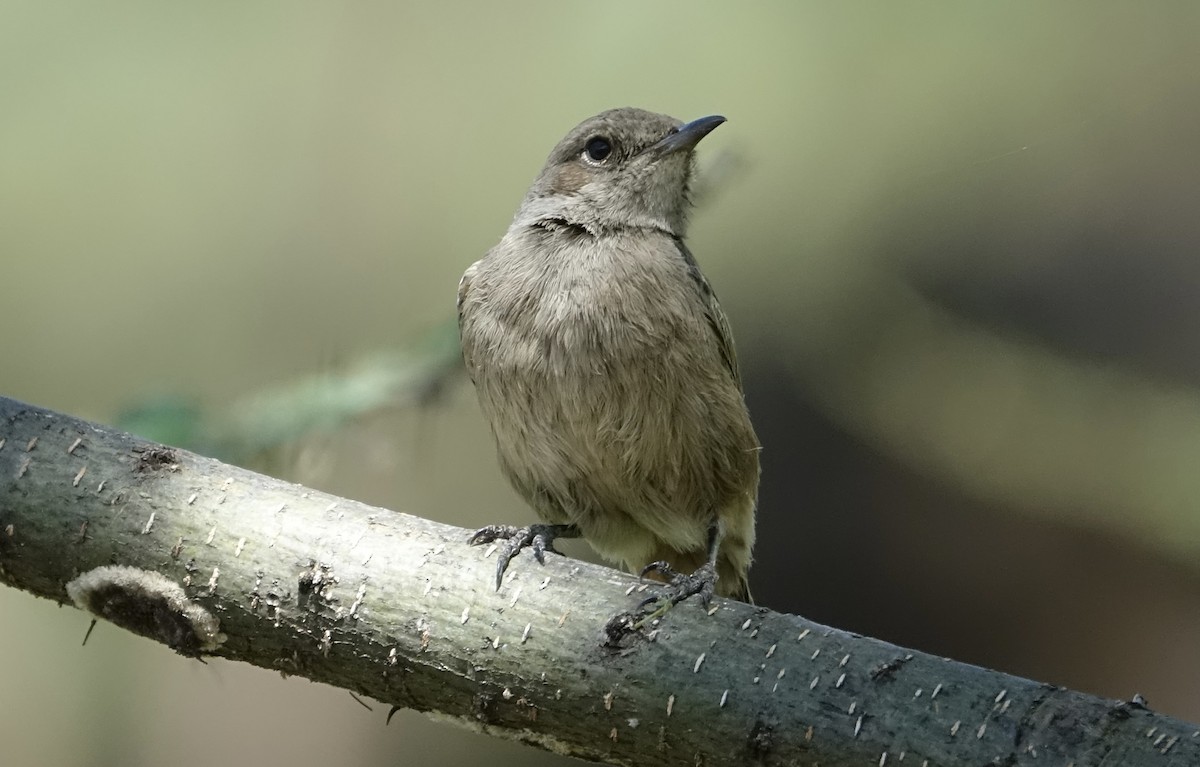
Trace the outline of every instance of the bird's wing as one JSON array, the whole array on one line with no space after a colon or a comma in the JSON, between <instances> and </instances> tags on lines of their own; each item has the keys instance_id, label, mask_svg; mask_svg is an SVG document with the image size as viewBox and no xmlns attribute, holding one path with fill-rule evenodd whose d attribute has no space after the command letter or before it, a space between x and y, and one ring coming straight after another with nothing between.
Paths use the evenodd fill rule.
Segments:
<instances>
[{"instance_id":1,"label":"bird's wing","mask_svg":"<svg viewBox=\"0 0 1200 767\"><path fill-rule=\"evenodd\" d=\"M479 262L474 262L464 273L458 284L456 304L460 337L460 345L468 375L474 384L474 366L471 357L471 340L464 332L464 316L472 278L476 272Z\"/></svg>"},{"instance_id":2,"label":"bird's wing","mask_svg":"<svg viewBox=\"0 0 1200 767\"><path fill-rule=\"evenodd\" d=\"M675 241L681 255L687 265L689 273L700 295L707 320L713 332L722 360L737 386L742 387L739 366L729 323L710 284L701 271L694 257L681 238L675 237Z\"/></svg>"}]
</instances>

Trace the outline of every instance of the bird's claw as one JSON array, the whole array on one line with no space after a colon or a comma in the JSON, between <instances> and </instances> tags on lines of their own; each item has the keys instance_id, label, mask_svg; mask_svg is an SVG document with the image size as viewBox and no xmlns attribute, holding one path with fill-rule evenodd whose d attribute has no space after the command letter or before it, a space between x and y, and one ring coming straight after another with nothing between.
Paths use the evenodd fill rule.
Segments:
<instances>
[{"instance_id":1,"label":"bird's claw","mask_svg":"<svg viewBox=\"0 0 1200 767\"><path fill-rule=\"evenodd\" d=\"M677 604L692 596L698 596L706 609L714 593L717 575L713 564L706 564L689 574L679 572L663 561L656 561L646 566L641 572L642 577L651 573L657 573L666 580L665 588L659 593L640 602L632 612L623 612L610 619L603 628L604 644L611 648L618 648L630 636L640 634L642 630L662 617Z\"/></svg>"},{"instance_id":2,"label":"bird's claw","mask_svg":"<svg viewBox=\"0 0 1200 767\"><path fill-rule=\"evenodd\" d=\"M545 565L545 553L558 553L552 542L563 534L559 525L535 524L525 527L518 527L510 525L489 525L475 531L468 539L468 545L479 545L502 541L497 550L496 589L500 588L503 576L511 560L524 548L530 548L538 564Z\"/></svg>"},{"instance_id":3,"label":"bird's claw","mask_svg":"<svg viewBox=\"0 0 1200 767\"><path fill-rule=\"evenodd\" d=\"M657 561L649 564L641 571L642 578L653 572L659 574L666 580L667 586L661 593L647 598L639 605L639 609L661 602L672 606L696 595L707 609L715 592L717 576L714 566L710 563L704 564L694 572L689 574L677 571L664 561Z\"/></svg>"},{"instance_id":4,"label":"bird's claw","mask_svg":"<svg viewBox=\"0 0 1200 767\"><path fill-rule=\"evenodd\" d=\"M478 529L471 534L468 539L468 545L479 545L493 542L498 539L511 539L520 529L515 526L507 525L489 525Z\"/></svg>"}]
</instances>

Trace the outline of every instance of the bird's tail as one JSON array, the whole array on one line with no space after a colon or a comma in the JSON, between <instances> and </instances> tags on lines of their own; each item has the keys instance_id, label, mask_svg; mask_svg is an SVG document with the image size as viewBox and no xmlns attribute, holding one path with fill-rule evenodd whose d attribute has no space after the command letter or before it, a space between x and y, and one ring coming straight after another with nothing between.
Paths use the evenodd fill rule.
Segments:
<instances>
[{"instance_id":1,"label":"bird's tail","mask_svg":"<svg viewBox=\"0 0 1200 767\"><path fill-rule=\"evenodd\" d=\"M755 604L749 588L748 572L733 572L725 571L720 573L716 586L716 592L720 595L750 604Z\"/></svg>"}]
</instances>

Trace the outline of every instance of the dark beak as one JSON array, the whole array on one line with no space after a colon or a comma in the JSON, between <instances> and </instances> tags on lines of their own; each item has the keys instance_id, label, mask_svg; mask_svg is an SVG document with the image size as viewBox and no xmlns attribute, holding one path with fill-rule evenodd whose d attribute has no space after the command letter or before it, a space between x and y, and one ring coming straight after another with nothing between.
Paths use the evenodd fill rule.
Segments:
<instances>
[{"instance_id":1,"label":"dark beak","mask_svg":"<svg viewBox=\"0 0 1200 767\"><path fill-rule=\"evenodd\" d=\"M649 147L647 151L651 152L658 156L663 156L682 150L690 150L703 138L726 120L725 116L715 115L696 119L681 126L676 130Z\"/></svg>"}]
</instances>

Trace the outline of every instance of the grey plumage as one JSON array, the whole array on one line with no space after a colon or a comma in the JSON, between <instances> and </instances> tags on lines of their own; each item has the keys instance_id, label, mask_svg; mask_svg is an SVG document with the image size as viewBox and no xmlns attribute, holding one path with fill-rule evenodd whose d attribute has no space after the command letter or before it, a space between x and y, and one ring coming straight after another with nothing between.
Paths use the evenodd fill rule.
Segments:
<instances>
[{"instance_id":1,"label":"grey plumage","mask_svg":"<svg viewBox=\"0 0 1200 767\"><path fill-rule=\"evenodd\" d=\"M724 119L706 118L687 125L664 115L628 108L607 111L580 124L557 145L500 243L466 271L459 286L458 303L463 355L483 412L495 435L502 469L518 492L552 525L573 525L600 555L636 571L659 559L687 572L714 563L718 593L747 599L759 466L759 446L745 406L729 323L684 241L694 144Z\"/></svg>"}]
</instances>

